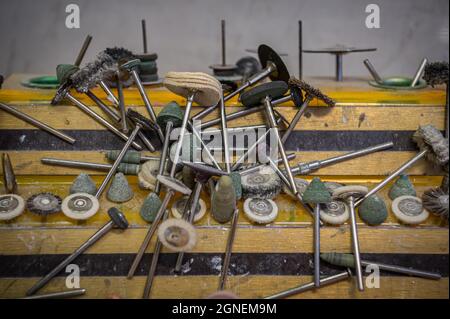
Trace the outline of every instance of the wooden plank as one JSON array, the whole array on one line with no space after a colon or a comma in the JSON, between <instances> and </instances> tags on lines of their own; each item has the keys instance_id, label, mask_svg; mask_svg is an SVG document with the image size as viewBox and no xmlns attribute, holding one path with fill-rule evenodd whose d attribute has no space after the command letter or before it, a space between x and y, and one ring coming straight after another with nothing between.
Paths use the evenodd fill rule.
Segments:
<instances>
[{"instance_id":1,"label":"wooden plank","mask_svg":"<svg viewBox=\"0 0 450 319\"><path fill-rule=\"evenodd\" d=\"M337 106L333 108L310 107L294 129L301 131L308 130L323 130L327 131L334 130L376 130L381 131L385 130L394 131L408 130L415 131L419 125L432 124L439 129L444 130L445 117L444 106L429 107L425 108L421 106L399 107L365 106ZM105 128L75 106L65 105L60 106L38 105L21 105L15 107L19 110L57 129L75 129L80 130L103 129ZM30 129L34 127L5 112L0 112L1 129ZM241 126L264 124L266 119L261 111L229 122L229 127ZM291 107L277 107L277 109L287 120L291 121L298 109ZM219 114L215 112L205 117L204 122L218 118ZM227 115L243 109L242 107L228 107ZM92 106L92 110L109 120L107 116L96 106ZM131 107L139 112L148 116L144 107ZM163 107L155 106L155 113L159 113ZM202 108L194 107L192 114L199 112ZM414 113L418 116L410 116Z\"/></svg>"},{"instance_id":2,"label":"wooden plank","mask_svg":"<svg viewBox=\"0 0 450 319\"><path fill-rule=\"evenodd\" d=\"M359 229L360 250L365 253L440 254L448 254L448 228L429 227L425 228L399 227L388 227L384 226L372 227L361 225ZM7 255L42 254L67 254L73 251L97 230L87 227L78 229L67 229L63 228L53 229L3 229L0 233L0 254ZM311 226L297 227L251 227L239 225L233 249L234 253L311 253L313 249L313 231ZM148 229L140 227L129 229L123 232L117 231L111 232L100 241L86 252L90 254L111 253L136 253ZM229 229L228 225L219 227L205 226L197 228L198 242L192 253L224 253ZM321 230L321 252L351 252L351 239L349 226L335 227L324 226ZM153 252L155 239L153 239L149 247L148 252ZM162 252L169 252L165 248Z\"/></svg>"},{"instance_id":3,"label":"wooden plank","mask_svg":"<svg viewBox=\"0 0 450 319\"><path fill-rule=\"evenodd\" d=\"M296 295L291 297L304 299L315 298L334 298L338 299L349 298L391 299L404 298L448 298L448 278L444 278L438 281L405 277L392 277L386 278L380 277L380 288L374 289L367 289L363 292L358 291L354 280L348 279L338 283L315 290ZM260 298L294 287L311 282L312 276L234 276L228 278L227 288L242 298ZM217 290L218 276L198 276L190 277L156 276L150 298L205 298ZM138 277L128 280L124 277L81 277L81 287L88 290L84 298L142 298L143 288L145 284L145 277ZM24 278L19 279L1 278L0 283L0 298L16 298L24 296L26 291L40 278ZM54 279L38 293L40 294L66 290L64 277L59 277Z\"/></svg>"},{"instance_id":4,"label":"wooden plank","mask_svg":"<svg viewBox=\"0 0 450 319\"><path fill-rule=\"evenodd\" d=\"M8 151L16 175L76 175L83 171L97 175L105 174L105 172L93 170L64 167L52 165L46 165L41 163L41 158L48 157L98 163L108 163L104 157L103 151ZM324 167L317 171L311 172L310 175L317 176L329 175L356 176L378 175L383 176L396 169L403 163L412 158L418 153L414 152L392 152L391 151L374 153L363 157L357 158L332 165ZM296 158L291 161L292 167L300 162L307 162L326 159L347 153L346 152L326 151L315 151L313 152L295 152ZM411 175L443 175L442 171L424 159L420 160L406 172ZM142 153L151 156L159 156L159 152L152 153L148 152Z\"/></svg>"}]
</instances>

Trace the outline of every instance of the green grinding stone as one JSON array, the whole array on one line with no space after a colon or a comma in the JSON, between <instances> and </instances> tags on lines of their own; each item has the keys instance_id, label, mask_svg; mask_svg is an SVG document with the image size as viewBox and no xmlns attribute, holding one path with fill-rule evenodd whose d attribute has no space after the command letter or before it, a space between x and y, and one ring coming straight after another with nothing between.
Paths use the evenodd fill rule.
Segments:
<instances>
[{"instance_id":1,"label":"green grinding stone","mask_svg":"<svg viewBox=\"0 0 450 319\"><path fill-rule=\"evenodd\" d=\"M286 82L280 81L273 81L258 85L244 92L240 96L240 100L244 106L248 107L252 107L261 104L263 99L267 96L271 97L272 100L282 97L288 90L288 86Z\"/></svg>"},{"instance_id":2,"label":"green grinding stone","mask_svg":"<svg viewBox=\"0 0 450 319\"><path fill-rule=\"evenodd\" d=\"M137 59L141 60L143 62L153 61L157 60L158 56L157 53L143 53L145 54L141 54L135 55Z\"/></svg>"},{"instance_id":3,"label":"green grinding stone","mask_svg":"<svg viewBox=\"0 0 450 319\"><path fill-rule=\"evenodd\" d=\"M182 180L183 182L188 188L193 189L195 184L195 175L193 171L190 167L186 166L183 166L182 171Z\"/></svg>"},{"instance_id":4,"label":"green grinding stone","mask_svg":"<svg viewBox=\"0 0 450 319\"><path fill-rule=\"evenodd\" d=\"M117 169L118 172L121 172L126 175L138 175L138 174L140 170L140 165L136 164L124 163L120 163Z\"/></svg>"},{"instance_id":5,"label":"green grinding stone","mask_svg":"<svg viewBox=\"0 0 450 319\"><path fill-rule=\"evenodd\" d=\"M236 200L238 200L242 198L242 192L241 175L237 172L231 172L229 175L229 176L232 180L234 189L236 194Z\"/></svg>"},{"instance_id":6,"label":"green grinding stone","mask_svg":"<svg viewBox=\"0 0 450 319\"><path fill-rule=\"evenodd\" d=\"M211 200L211 212L214 219L219 222L222 223L228 222L232 217L236 206L236 193L234 189L233 180L228 176L221 176L218 181L216 190L213 192Z\"/></svg>"},{"instance_id":7,"label":"green grinding stone","mask_svg":"<svg viewBox=\"0 0 450 319\"><path fill-rule=\"evenodd\" d=\"M174 101L172 101L165 105L164 107L160 112L157 117L157 124L163 129L161 130L165 130L166 124L170 121L174 122L173 123L173 127L180 127L182 123L184 113L182 109L178 103Z\"/></svg>"},{"instance_id":8,"label":"green grinding stone","mask_svg":"<svg viewBox=\"0 0 450 319\"><path fill-rule=\"evenodd\" d=\"M140 152L132 150L128 150L130 151L127 151L121 162L122 163L140 164L141 160L141 156ZM117 158L120 152L119 150L110 150L105 153L106 158L111 161L115 161Z\"/></svg>"},{"instance_id":9,"label":"green grinding stone","mask_svg":"<svg viewBox=\"0 0 450 319\"><path fill-rule=\"evenodd\" d=\"M57 78L59 83L65 83L67 79L80 69L77 66L69 64L59 64L56 69Z\"/></svg>"},{"instance_id":10,"label":"green grinding stone","mask_svg":"<svg viewBox=\"0 0 450 319\"><path fill-rule=\"evenodd\" d=\"M389 191L389 196L391 200L393 200L398 197L406 195L412 196L416 196L416 191L408 176L406 175L401 175L393 185Z\"/></svg>"},{"instance_id":11,"label":"green grinding stone","mask_svg":"<svg viewBox=\"0 0 450 319\"><path fill-rule=\"evenodd\" d=\"M134 194L130 187L126 178L123 173L119 172L114 177L108 190L107 195L108 200L113 201L111 202L121 203L129 201L134 195Z\"/></svg>"},{"instance_id":12,"label":"green grinding stone","mask_svg":"<svg viewBox=\"0 0 450 319\"><path fill-rule=\"evenodd\" d=\"M73 182L70 188L69 192L70 194L79 193L87 193L93 195L95 195L97 191L97 188L94 182L89 175L85 173L80 173L77 177Z\"/></svg>"},{"instance_id":13,"label":"green grinding stone","mask_svg":"<svg viewBox=\"0 0 450 319\"><path fill-rule=\"evenodd\" d=\"M143 219L148 222L153 222L160 207L162 203L160 199L157 194L151 192L146 198L143 203L140 210L140 214Z\"/></svg>"},{"instance_id":14,"label":"green grinding stone","mask_svg":"<svg viewBox=\"0 0 450 319\"><path fill-rule=\"evenodd\" d=\"M345 267L354 268L355 264L354 256L352 254L338 253L332 252L330 253L321 253L320 256L321 259L333 265Z\"/></svg>"},{"instance_id":15,"label":"green grinding stone","mask_svg":"<svg viewBox=\"0 0 450 319\"><path fill-rule=\"evenodd\" d=\"M373 195L364 200L359 207L358 213L360 217L366 224L371 225L379 225L383 223L386 219L388 215L387 207L383 200L377 195Z\"/></svg>"},{"instance_id":16,"label":"green grinding stone","mask_svg":"<svg viewBox=\"0 0 450 319\"><path fill-rule=\"evenodd\" d=\"M142 61L138 59L134 59L122 64L121 68L122 67L124 69L131 70L136 67L138 67L141 62Z\"/></svg>"},{"instance_id":17,"label":"green grinding stone","mask_svg":"<svg viewBox=\"0 0 450 319\"><path fill-rule=\"evenodd\" d=\"M143 74L139 76L140 80L144 83L155 82L159 80L158 74L154 73L156 74Z\"/></svg>"},{"instance_id":18,"label":"green grinding stone","mask_svg":"<svg viewBox=\"0 0 450 319\"><path fill-rule=\"evenodd\" d=\"M139 73L140 75L147 74L153 74L157 73L157 66L155 61L150 61L146 62L141 62L139 65Z\"/></svg>"},{"instance_id":19,"label":"green grinding stone","mask_svg":"<svg viewBox=\"0 0 450 319\"><path fill-rule=\"evenodd\" d=\"M303 193L302 198L305 203L319 204L323 203L327 203L331 201L331 195L324 183L318 177L314 177L312 181L309 184Z\"/></svg>"}]
</instances>

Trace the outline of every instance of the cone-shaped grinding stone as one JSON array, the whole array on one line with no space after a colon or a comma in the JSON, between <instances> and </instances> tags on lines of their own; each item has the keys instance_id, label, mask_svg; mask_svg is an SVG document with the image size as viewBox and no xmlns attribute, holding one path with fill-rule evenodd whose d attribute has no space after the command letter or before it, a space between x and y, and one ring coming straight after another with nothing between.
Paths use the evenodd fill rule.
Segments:
<instances>
[{"instance_id":1,"label":"cone-shaped grinding stone","mask_svg":"<svg viewBox=\"0 0 450 319\"><path fill-rule=\"evenodd\" d=\"M383 200L377 195L372 195L374 196L370 196L362 202L359 208L359 215L362 220L369 225L379 225L383 223L386 219L388 215L387 207Z\"/></svg>"},{"instance_id":2,"label":"cone-shaped grinding stone","mask_svg":"<svg viewBox=\"0 0 450 319\"><path fill-rule=\"evenodd\" d=\"M95 195L97 191L97 188L94 182L89 175L85 173L80 173L77 177L73 182L70 188L69 192L70 194L79 193L87 193L93 195Z\"/></svg>"},{"instance_id":3,"label":"cone-shaped grinding stone","mask_svg":"<svg viewBox=\"0 0 450 319\"><path fill-rule=\"evenodd\" d=\"M302 196L303 201L306 203L318 204L330 202L331 200L331 195L330 193L323 182L318 177L314 177L313 179L304 192Z\"/></svg>"},{"instance_id":4,"label":"cone-shaped grinding stone","mask_svg":"<svg viewBox=\"0 0 450 319\"><path fill-rule=\"evenodd\" d=\"M389 191L389 195L390 199L394 200L396 198L404 195L415 196L416 196L416 191L408 176L406 175L401 175L393 185Z\"/></svg>"},{"instance_id":5,"label":"cone-shaped grinding stone","mask_svg":"<svg viewBox=\"0 0 450 319\"><path fill-rule=\"evenodd\" d=\"M148 222L153 222L160 207L162 202L161 201L157 194L151 192L146 198L143 203L140 210L140 214L143 219Z\"/></svg>"},{"instance_id":6,"label":"cone-shaped grinding stone","mask_svg":"<svg viewBox=\"0 0 450 319\"><path fill-rule=\"evenodd\" d=\"M173 123L173 127L180 127L182 123L183 115L183 111L178 103L174 101L171 101L171 102L164 106L164 107L158 115L157 118L157 123L161 128L165 128L167 123L167 122L171 121Z\"/></svg>"},{"instance_id":7,"label":"cone-shaped grinding stone","mask_svg":"<svg viewBox=\"0 0 450 319\"><path fill-rule=\"evenodd\" d=\"M56 69L56 71L58 82L62 84L66 82L70 77L72 75L80 69L77 66L69 64L59 64Z\"/></svg>"},{"instance_id":8,"label":"cone-shaped grinding stone","mask_svg":"<svg viewBox=\"0 0 450 319\"><path fill-rule=\"evenodd\" d=\"M211 201L211 212L214 219L221 223L224 223L230 220L232 216L236 206L236 193L233 184L233 180L228 176L221 176L217 184L216 189L213 193Z\"/></svg>"},{"instance_id":9,"label":"cone-shaped grinding stone","mask_svg":"<svg viewBox=\"0 0 450 319\"><path fill-rule=\"evenodd\" d=\"M133 196L133 191L132 191L124 174L119 172L114 177L109 189L107 193L107 197L109 201L120 203L129 201Z\"/></svg>"}]
</instances>

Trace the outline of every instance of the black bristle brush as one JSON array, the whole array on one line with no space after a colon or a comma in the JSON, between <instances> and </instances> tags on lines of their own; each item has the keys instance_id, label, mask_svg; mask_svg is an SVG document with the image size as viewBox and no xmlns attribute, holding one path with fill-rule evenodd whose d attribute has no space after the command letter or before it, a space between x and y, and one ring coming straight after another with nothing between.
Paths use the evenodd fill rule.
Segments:
<instances>
[{"instance_id":1,"label":"black bristle brush","mask_svg":"<svg viewBox=\"0 0 450 319\"><path fill-rule=\"evenodd\" d=\"M73 74L70 78L75 89L79 92L85 93L92 88L96 86L99 81L103 79L105 73L113 67L115 62L113 58L109 55L104 52L100 52L94 61L88 63L82 68L78 71Z\"/></svg>"}]
</instances>

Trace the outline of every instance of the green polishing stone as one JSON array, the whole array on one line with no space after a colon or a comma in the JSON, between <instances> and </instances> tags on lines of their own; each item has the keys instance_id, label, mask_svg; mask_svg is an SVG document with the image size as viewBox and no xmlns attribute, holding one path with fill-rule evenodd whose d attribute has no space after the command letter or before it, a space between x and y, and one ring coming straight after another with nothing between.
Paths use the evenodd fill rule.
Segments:
<instances>
[{"instance_id":1,"label":"green polishing stone","mask_svg":"<svg viewBox=\"0 0 450 319\"><path fill-rule=\"evenodd\" d=\"M158 115L157 118L157 124L164 130L166 126L167 122L172 121L173 123L173 127L180 127L182 123L184 113L182 109L178 103L174 101L171 101L171 102L164 106L164 107Z\"/></svg>"},{"instance_id":2,"label":"green polishing stone","mask_svg":"<svg viewBox=\"0 0 450 319\"><path fill-rule=\"evenodd\" d=\"M84 173L82 173L78 175L78 176L74 181L71 186L69 192L70 194L79 193L87 193L92 195L96 195L97 189L96 185L89 175Z\"/></svg>"},{"instance_id":3,"label":"green polishing stone","mask_svg":"<svg viewBox=\"0 0 450 319\"><path fill-rule=\"evenodd\" d=\"M406 175L401 175L394 184L389 191L389 195L390 199L394 200L395 198L406 195L412 196L416 196L416 191L408 176Z\"/></svg>"},{"instance_id":4,"label":"green polishing stone","mask_svg":"<svg viewBox=\"0 0 450 319\"><path fill-rule=\"evenodd\" d=\"M355 264L354 256L352 254L338 253L332 252L330 253L321 253L320 255L321 259L333 265L345 267L354 268Z\"/></svg>"},{"instance_id":5,"label":"green polishing stone","mask_svg":"<svg viewBox=\"0 0 450 319\"><path fill-rule=\"evenodd\" d=\"M59 64L56 69L57 78L59 83L65 83L69 78L71 76L80 69L77 66L69 64Z\"/></svg>"},{"instance_id":6,"label":"green polishing stone","mask_svg":"<svg viewBox=\"0 0 450 319\"><path fill-rule=\"evenodd\" d=\"M331 201L331 195L324 183L318 177L314 177L313 180L309 184L303 193L302 198L305 203L319 204L323 203L327 203Z\"/></svg>"},{"instance_id":7,"label":"green polishing stone","mask_svg":"<svg viewBox=\"0 0 450 319\"><path fill-rule=\"evenodd\" d=\"M244 106L248 107L252 107L261 104L263 99L267 96L271 97L271 99L276 99L282 97L288 90L288 86L285 82L281 81L274 81L270 82L264 83L254 87L245 92L240 95L240 100Z\"/></svg>"},{"instance_id":8,"label":"green polishing stone","mask_svg":"<svg viewBox=\"0 0 450 319\"><path fill-rule=\"evenodd\" d=\"M373 195L364 200L361 204L358 211L360 217L363 221L369 225L379 225L383 223L386 219L388 215L387 207L382 199L378 195Z\"/></svg>"},{"instance_id":9,"label":"green polishing stone","mask_svg":"<svg viewBox=\"0 0 450 319\"><path fill-rule=\"evenodd\" d=\"M114 177L108 190L107 195L108 200L113 201L111 202L121 203L129 201L134 195L134 194L130 187L126 178L123 173L119 172Z\"/></svg>"},{"instance_id":10,"label":"green polishing stone","mask_svg":"<svg viewBox=\"0 0 450 319\"><path fill-rule=\"evenodd\" d=\"M142 205L140 210L140 214L143 219L148 222L153 222L160 207L162 203L158 195L152 192L147 196Z\"/></svg>"},{"instance_id":11,"label":"green polishing stone","mask_svg":"<svg viewBox=\"0 0 450 319\"><path fill-rule=\"evenodd\" d=\"M157 73L153 74L143 74L139 75L141 82L145 83L154 82L158 81L159 78Z\"/></svg>"},{"instance_id":12,"label":"green polishing stone","mask_svg":"<svg viewBox=\"0 0 450 319\"><path fill-rule=\"evenodd\" d=\"M236 195L236 199L238 200L242 198L242 192L241 175L237 172L231 172L229 175L229 176L232 180L234 188Z\"/></svg>"},{"instance_id":13,"label":"green polishing stone","mask_svg":"<svg viewBox=\"0 0 450 319\"><path fill-rule=\"evenodd\" d=\"M141 156L140 152L133 150L128 150L121 161L121 163L123 163L140 164L141 160ZM106 158L111 161L115 161L120 153L122 151L118 150L110 150L105 153Z\"/></svg>"},{"instance_id":14,"label":"green polishing stone","mask_svg":"<svg viewBox=\"0 0 450 319\"><path fill-rule=\"evenodd\" d=\"M131 70L135 68L136 67L138 67L141 62L141 60L137 59L133 59L121 65L122 68L127 70Z\"/></svg>"},{"instance_id":15,"label":"green polishing stone","mask_svg":"<svg viewBox=\"0 0 450 319\"><path fill-rule=\"evenodd\" d=\"M232 218L236 205L236 192L235 192L232 179L228 176L225 175L220 177L217 185L217 189L213 192L211 200L211 212L214 219L221 223L227 222Z\"/></svg>"},{"instance_id":16,"label":"green polishing stone","mask_svg":"<svg viewBox=\"0 0 450 319\"><path fill-rule=\"evenodd\" d=\"M149 74L153 74L157 73L157 66L155 61L151 61L147 62L141 62L138 67L139 73L140 75Z\"/></svg>"}]
</instances>

